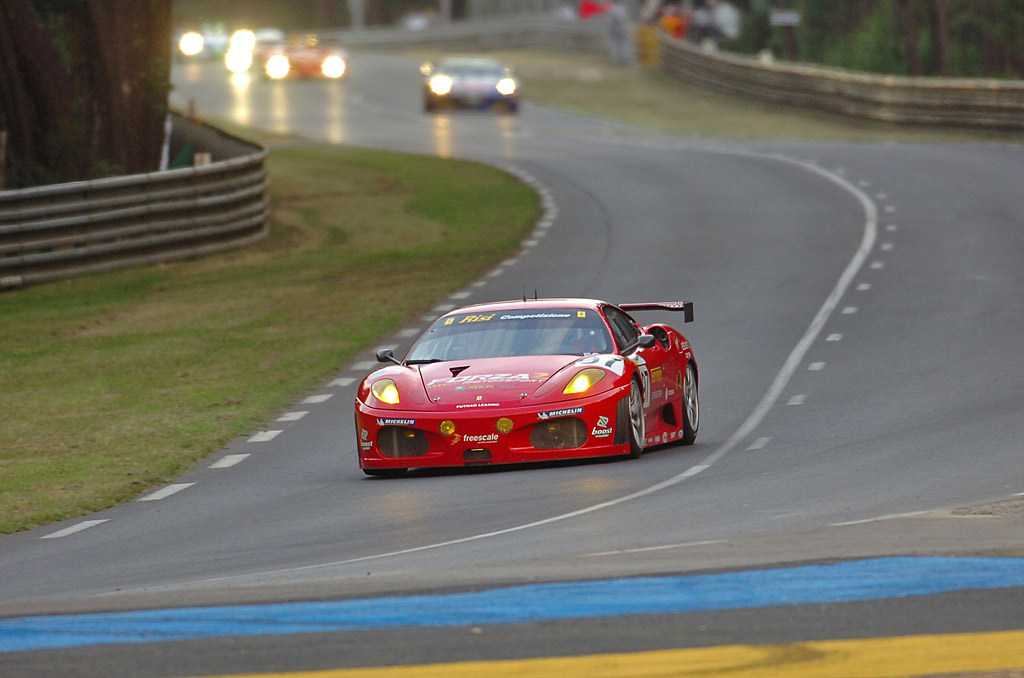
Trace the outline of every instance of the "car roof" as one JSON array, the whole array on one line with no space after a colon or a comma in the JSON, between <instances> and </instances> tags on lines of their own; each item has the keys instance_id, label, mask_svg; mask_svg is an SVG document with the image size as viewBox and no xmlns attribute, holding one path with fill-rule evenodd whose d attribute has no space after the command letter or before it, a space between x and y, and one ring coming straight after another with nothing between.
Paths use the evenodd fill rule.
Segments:
<instances>
[{"instance_id":1,"label":"car roof","mask_svg":"<svg viewBox=\"0 0 1024 678\"><path fill-rule=\"evenodd\" d=\"M606 302L592 299L580 298L541 298L543 299L510 300L477 304L458 308L446 313L442 317L472 313L501 312L519 312L524 311L563 308L581 309L598 311Z\"/></svg>"}]
</instances>

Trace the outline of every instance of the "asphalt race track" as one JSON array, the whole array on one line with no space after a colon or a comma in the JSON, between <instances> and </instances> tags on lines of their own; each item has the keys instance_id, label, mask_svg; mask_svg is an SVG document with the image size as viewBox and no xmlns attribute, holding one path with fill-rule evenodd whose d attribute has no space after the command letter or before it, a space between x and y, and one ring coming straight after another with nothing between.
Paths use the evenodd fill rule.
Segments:
<instances>
[{"instance_id":1,"label":"asphalt race track","mask_svg":"<svg viewBox=\"0 0 1024 678\"><path fill-rule=\"evenodd\" d=\"M637 460L449 473L415 472L399 480L367 479L356 466L352 411L355 383L374 367L371 353L274 420L166 488L100 514L0 539L0 676L173 676L321 670L323 675L552 675L908 676L1024 670L1024 357L1024 146L1005 144L731 143L670 138L524 103L518 116L421 112L417 64L401 57L356 53L344 82L233 80L217 63L176 67L174 102L194 100L201 115L330 142L482 160L517 174L540 191L546 213L518 256L433 309L524 295L597 297L617 302L693 299L697 321L685 328L701 367L702 427L695 447L658 447ZM430 314L380 342L400 353ZM345 668L412 667L350 674Z\"/></svg>"}]
</instances>

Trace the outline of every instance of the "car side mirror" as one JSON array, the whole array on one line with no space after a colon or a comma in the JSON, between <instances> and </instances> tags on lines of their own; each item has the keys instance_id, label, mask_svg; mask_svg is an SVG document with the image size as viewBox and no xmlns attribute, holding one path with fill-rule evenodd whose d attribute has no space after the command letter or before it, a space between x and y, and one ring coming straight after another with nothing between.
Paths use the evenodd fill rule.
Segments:
<instances>
[{"instance_id":1,"label":"car side mirror","mask_svg":"<svg viewBox=\"0 0 1024 678\"><path fill-rule=\"evenodd\" d=\"M622 351L622 355L630 355L640 348L651 348L656 344L657 340L653 335L646 334L642 334L637 337L638 338Z\"/></svg>"},{"instance_id":2,"label":"car side mirror","mask_svg":"<svg viewBox=\"0 0 1024 678\"><path fill-rule=\"evenodd\" d=\"M397 365L401 365L401 361L400 361L394 357L392 349L381 349L377 351L376 356L377 362L384 363L389 362Z\"/></svg>"}]
</instances>

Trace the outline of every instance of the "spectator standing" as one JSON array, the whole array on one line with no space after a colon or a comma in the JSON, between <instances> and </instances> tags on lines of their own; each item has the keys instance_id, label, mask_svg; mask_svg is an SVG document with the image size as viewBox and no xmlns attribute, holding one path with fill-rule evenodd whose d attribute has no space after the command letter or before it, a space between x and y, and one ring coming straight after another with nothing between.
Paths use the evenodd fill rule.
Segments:
<instances>
[{"instance_id":1,"label":"spectator standing","mask_svg":"<svg viewBox=\"0 0 1024 678\"><path fill-rule=\"evenodd\" d=\"M701 43L710 36L711 28L711 14L703 0L697 0L692 14L692 18L688 32L688 37L692 42Z\"/></svg>"},{"instance_id":2,"label":"spectator standing","mask_svg":"<svg viewBox=\"0 0 1024 678\"><path fill-rule=\"evenodd\" d=\"M608 19L608 42L610 58L613 64L622 65L629 63L629 45L628 20L626 9L620 0L612 0L607 11Z\"/></svg>"}]
</instances>

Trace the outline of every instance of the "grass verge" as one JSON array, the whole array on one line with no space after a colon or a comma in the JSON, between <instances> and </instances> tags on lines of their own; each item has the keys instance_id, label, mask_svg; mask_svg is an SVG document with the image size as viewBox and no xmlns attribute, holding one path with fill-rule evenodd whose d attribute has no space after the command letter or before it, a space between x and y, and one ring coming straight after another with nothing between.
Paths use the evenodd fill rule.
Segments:
<instances>
[{"instance_id":1,"label":"grass verge","mask_svg":"<svg viewBox=\"0 0 1024 678\"><path fill-rule=\"evenodd\" d=\"M349 362L354 355L454 289L467 284L514 251L541 211L534 192L503 172L474 163L334 147L277 148L270 153L272 224L270 237L252 248L193 261L86 277L0 294L0 511L0 533L8 533L106 508L186 471L236 437L249 434Z\"/></svg>"}]
</instances>

